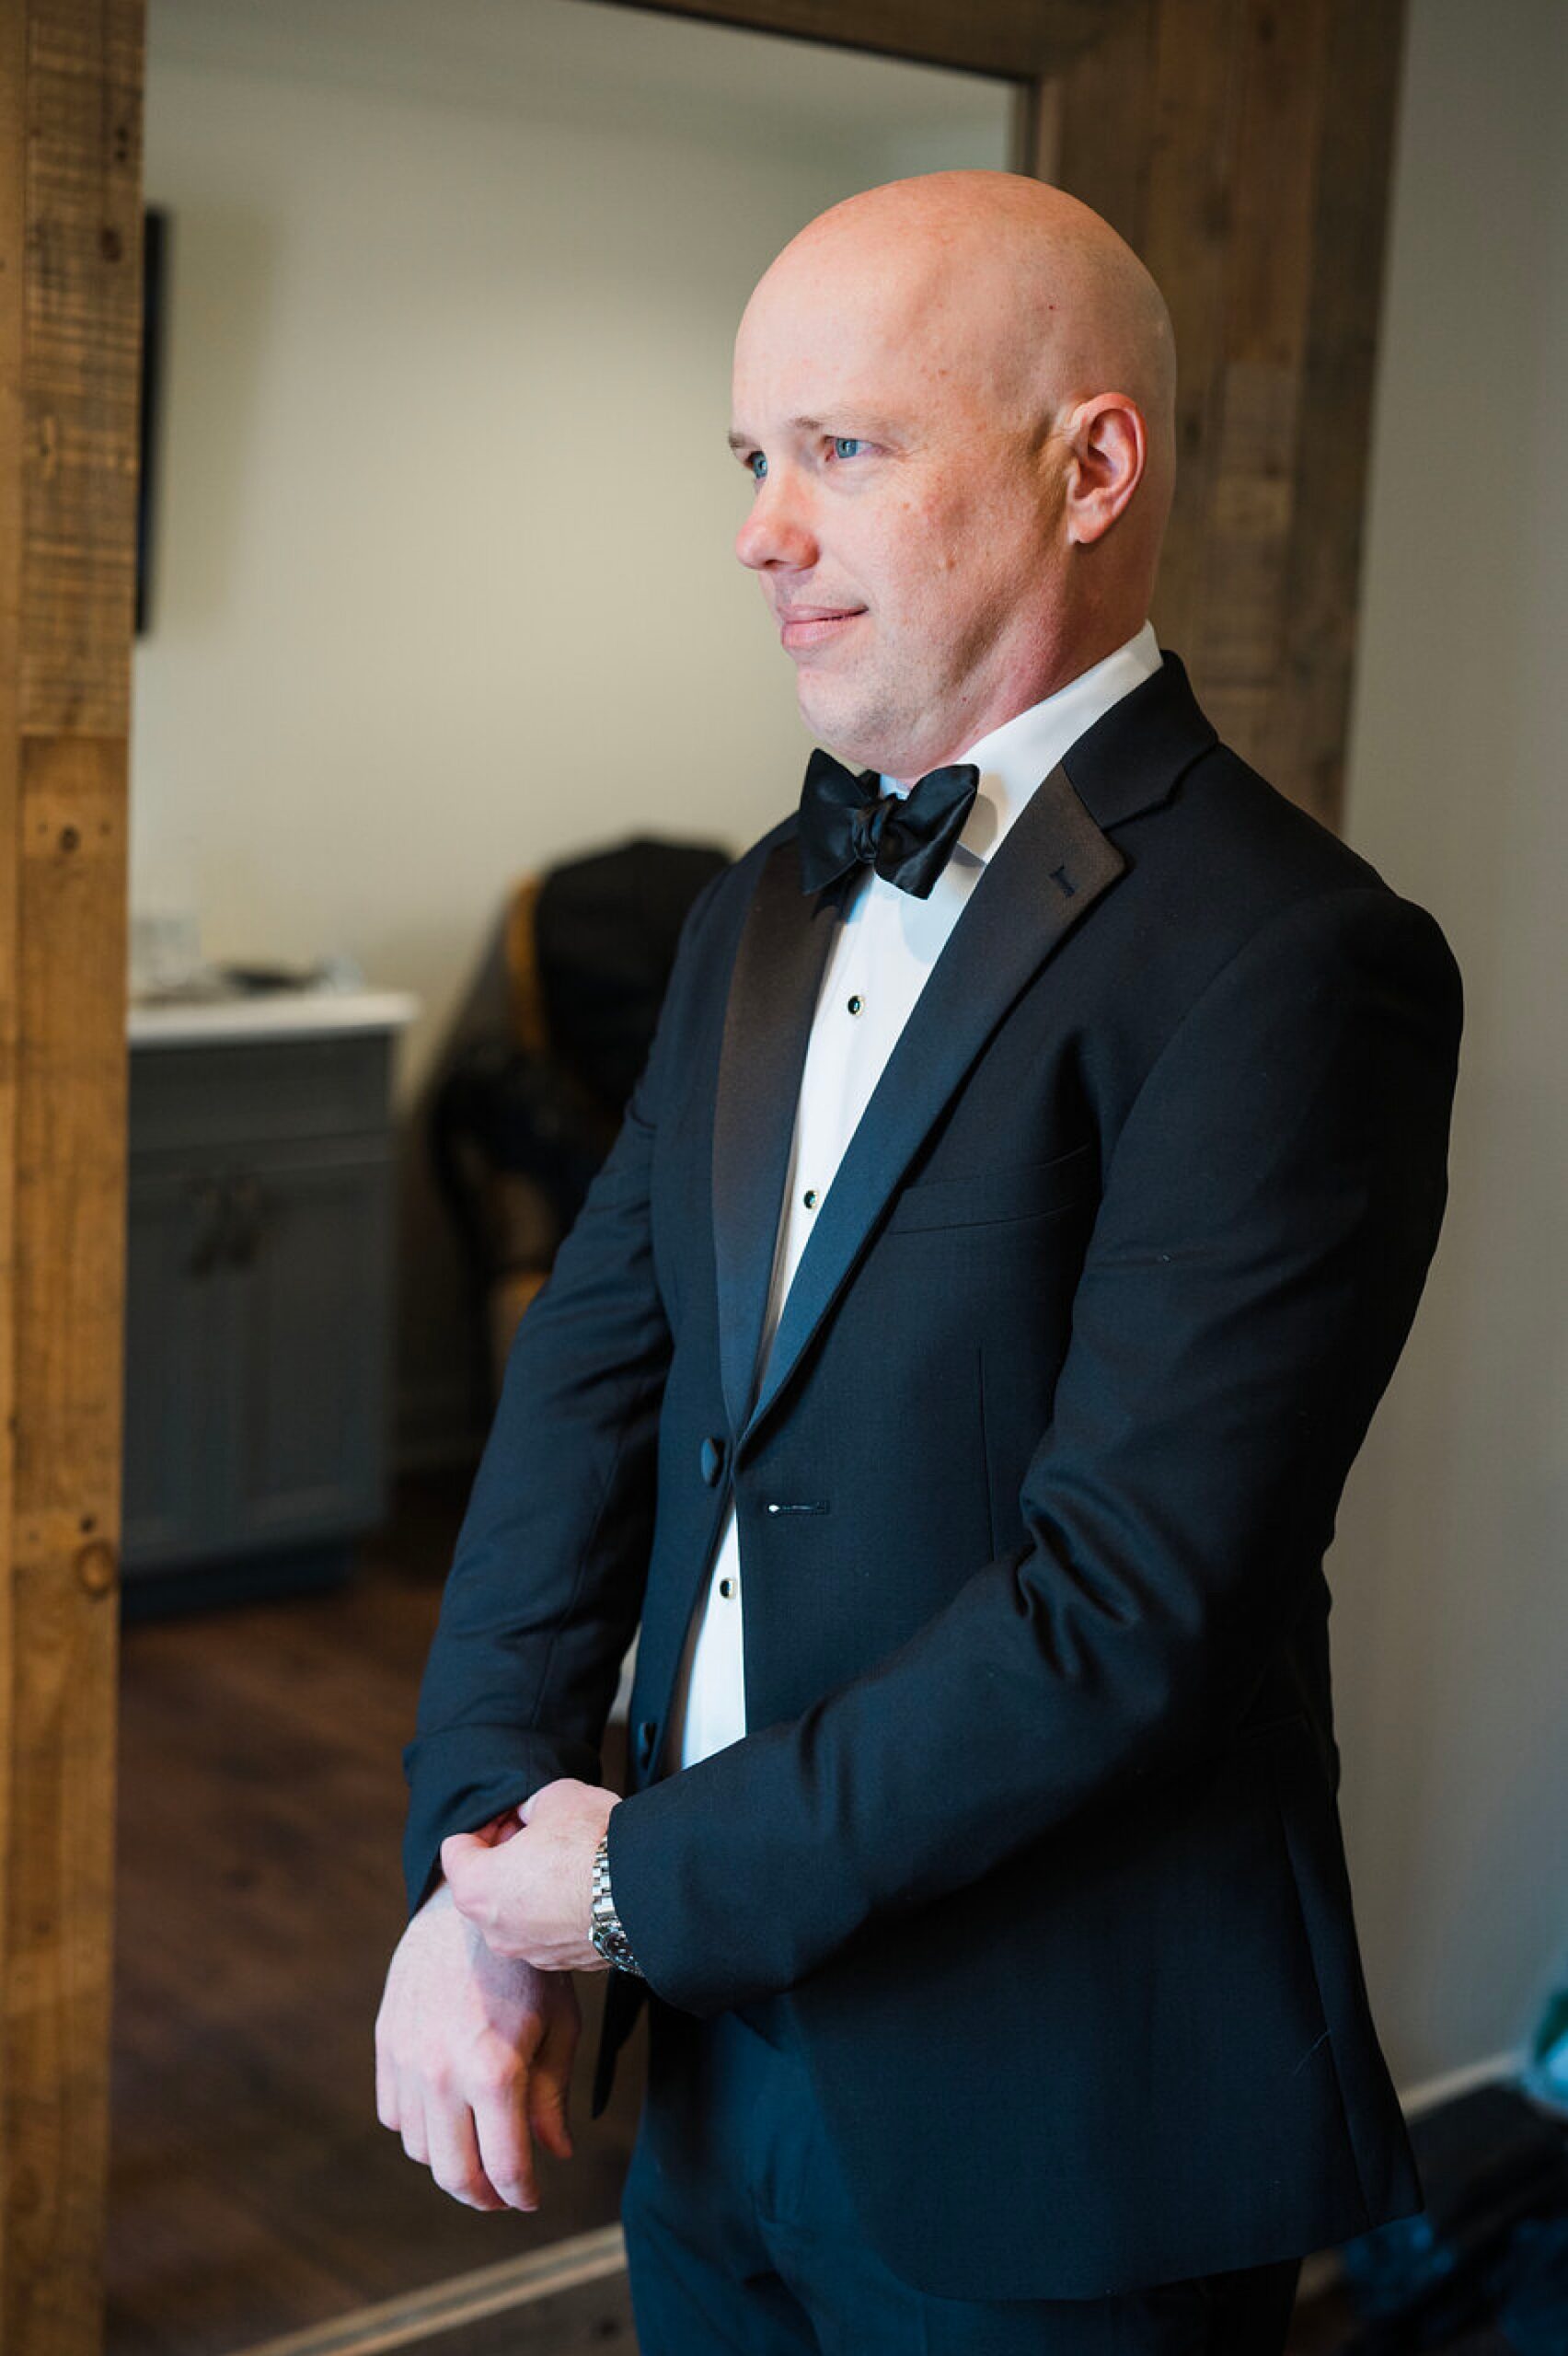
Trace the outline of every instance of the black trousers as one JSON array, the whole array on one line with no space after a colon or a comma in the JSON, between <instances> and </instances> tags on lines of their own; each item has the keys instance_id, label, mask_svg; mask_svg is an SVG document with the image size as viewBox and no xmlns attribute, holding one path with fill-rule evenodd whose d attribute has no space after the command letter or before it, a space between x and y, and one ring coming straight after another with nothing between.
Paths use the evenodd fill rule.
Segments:
<instances>
[{"instance_id":1,"label":"black trousers","mask_svg":"<svg viewBox=\"0 0 1568 2356\"><path fill-rule=\"evenodd\" d=\"M699 2020L650 1996L649 2088L622 2200L631 2295L641 2356L1282 2356L1301 2259L1180 2281L1093 2300L969 2302L932 2297L894 2276L860 2236L801 2060L773 2007ZM940 2142L942 2120L931 2119L933 2146Z\"/></svg>"}]
</instances>

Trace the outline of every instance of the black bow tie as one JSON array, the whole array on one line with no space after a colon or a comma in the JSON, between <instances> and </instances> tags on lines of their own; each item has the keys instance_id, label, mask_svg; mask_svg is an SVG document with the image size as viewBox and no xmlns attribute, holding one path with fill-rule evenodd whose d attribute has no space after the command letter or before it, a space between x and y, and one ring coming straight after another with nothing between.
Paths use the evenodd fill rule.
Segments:
<instances>
[{"instance_id":1,"label":"black bow tie","mask_svg":"<svg viewBox=\"0 0 1568 2356\"><path fill-rule=\"evenodd\" d=\"M813 893L863 863L900 889L925 899L945 865L975 798L980 771L971 763L933 769L912 786L906 797L879 793L879 774L869 770L855 775L824 750L817 749L808 763L799 814L802 890Z\"/></svg>"}]
</instances>

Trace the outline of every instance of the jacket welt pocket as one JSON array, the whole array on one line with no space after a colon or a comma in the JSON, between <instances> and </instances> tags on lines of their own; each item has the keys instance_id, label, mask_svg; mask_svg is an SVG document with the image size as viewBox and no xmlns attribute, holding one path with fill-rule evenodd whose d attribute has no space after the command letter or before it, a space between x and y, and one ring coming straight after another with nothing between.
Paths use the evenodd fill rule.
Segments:
<instances>
[{"instance_id":1,"label":"jacket welt pocket","mask_svg":"<svg viewBox=\"0 0 1568 2356\"><path fill-rule=\"evenodd\" d=\"M1092 1139L1059 1157L992 1168L967 1177L921 1182L905 1187L895 1200L886 1223L886 1231L983 1224L1056 1214L1098 1196L1098 1150Z\"/></svg>"}]
</instances>

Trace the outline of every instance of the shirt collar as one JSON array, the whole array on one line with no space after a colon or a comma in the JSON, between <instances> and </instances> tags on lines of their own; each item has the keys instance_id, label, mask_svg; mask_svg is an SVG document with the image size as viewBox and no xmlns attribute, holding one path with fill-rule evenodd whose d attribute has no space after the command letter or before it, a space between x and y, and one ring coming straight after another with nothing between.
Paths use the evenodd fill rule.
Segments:
<instances>
[{"instance_id":1,"label":"shirt collar","mask_svg":"<svg viewBox=\"0 0 1568 2356\"><path fill-rule=\"evenodd\" d=\"M956 758L981 770L974 802L954 848L983 865L993 854L1037 788L1075 742L1114 704L1162 667L1154 626L1147 621L1130 640L1055 692L993 729ZM909 788L883 775L881 789L903 795Z\"/></svg>"}]
</instances>

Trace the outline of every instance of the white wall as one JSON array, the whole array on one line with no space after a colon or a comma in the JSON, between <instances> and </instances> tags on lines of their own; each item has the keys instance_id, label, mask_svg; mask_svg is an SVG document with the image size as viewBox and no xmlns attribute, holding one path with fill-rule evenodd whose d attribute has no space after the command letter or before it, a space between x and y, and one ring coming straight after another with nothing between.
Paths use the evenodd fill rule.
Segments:
<instances>
[{"instance_id":1,"label":"white wall","mask_svg":"<svg viewBox=\"0 0 1568 2356\"><path fill-rule=\"evenodd\" d=\"M1554 1967L1568 1967L1568 1427L1564 1207L1568 1194L1568 798L1563 790L1568 723L1568 13L1553 0L1416 0L1411 7L1379 381L1346 833L1398 888L1434 910L1458 955L1468 995L1447 1226L1412 1336L1349 1488L1332 1562L1334 1662L1345 1749L1344 1817L1371 1990L1397 2076L1406 2087L1516 2047L1526 2038Z\"/></svg>"},{"instance_id":2,"label":"white wall","mask_svg":"<svg viewBox=\"0 0 1568 2356\"><path fill-rule=\"evenodd\" d=\"M172 286L154 628L136 653L133 718L132 905L137 912L196 907L207 956L298 959L346 950L375 982L417 991L425 1011L402 1049L399 1100L409 1112L467 995L511 880L549 860L642 829L747 844L793 802L808 745L758 590L731 553L747 492L725 445L732 329L756 275L806 218L861 184L946 162L1004 163L1009 98L1000 85L560 0L152 0L147 86L146 194L172 214ZM470 1421L456 1258L409 1140L402 1227L401 1427L406 1449L430 1449Z\"/></svg>"}]
</instances>

